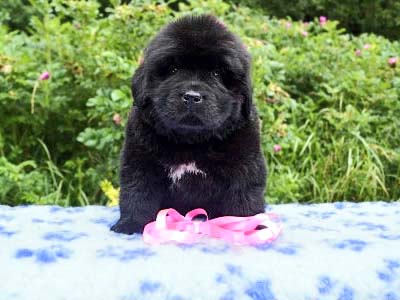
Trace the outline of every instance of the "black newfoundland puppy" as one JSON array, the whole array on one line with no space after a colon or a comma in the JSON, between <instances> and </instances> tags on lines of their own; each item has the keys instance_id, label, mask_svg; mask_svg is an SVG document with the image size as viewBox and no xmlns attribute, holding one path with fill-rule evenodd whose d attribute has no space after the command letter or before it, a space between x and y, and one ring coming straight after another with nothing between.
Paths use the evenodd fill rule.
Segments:
<instances>
[{"instance_id":1,"label":"black newfoundland puppy","mask_svg":"<svg viewBox=\"0 0 400 300\"><path fill-rule=\"evenodd\" d=\"M253 215L264 211L264 192L266 181L266 167L260 144L258 115L252 100L252 91L250 79L250 57L241 41L213 16L204 15L181 18L163 28L146 48L143 61L133 76L132 91L135 102L128 121L124 146L121 156L120 185L120 219L111 229L116 232L129 234L142 232L145 225L154 220L158 211L165 208L176 208L182 215L195 208L204 208L211 218L227 215L238 216Z\"/></svg>"}]
</instances>

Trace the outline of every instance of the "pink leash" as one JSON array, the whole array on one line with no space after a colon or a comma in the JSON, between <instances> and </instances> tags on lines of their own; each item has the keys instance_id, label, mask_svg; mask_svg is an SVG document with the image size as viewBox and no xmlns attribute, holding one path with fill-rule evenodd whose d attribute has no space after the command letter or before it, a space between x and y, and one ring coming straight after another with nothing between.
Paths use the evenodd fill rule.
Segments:
<instances>
[{"instance_id":1,"label":"pink leash","mask_svg":"<svg viewBox=\"0 0 400 300\"><path fill-rule=\"evenodd\" d=\"M148 224L144 227L143 237L144 241L149 244L158 244L173 241L180 243L194 243L204 236L220 239L236 244L248 244L250 245L261 244L273 241L278 237L282 229L282 224L273 222L273 219L278 219L277 215L270 213L261 213L253 216L243 217L225 216L209 220L206 211L200 208L192 210L183 216L173 208L161 210L157 216L156 221ZM206 221L192 221L197 215L204 215L207 217ZM259 229L255 229L260 225L266 228Z\"/></svg>"}]
</instances>

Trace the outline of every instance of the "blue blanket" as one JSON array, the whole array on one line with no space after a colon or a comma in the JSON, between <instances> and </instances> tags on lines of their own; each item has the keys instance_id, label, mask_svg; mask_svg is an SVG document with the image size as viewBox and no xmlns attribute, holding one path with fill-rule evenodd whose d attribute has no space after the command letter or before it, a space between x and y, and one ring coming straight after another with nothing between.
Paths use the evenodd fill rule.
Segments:
<instances>
[{"instance_id":1,"label":"blue blanket","mask_svg":"<svg viewBox=\"0 0 400 300\"><path fill-rule=\"evenodd\" d=\"M95 206L82 208L64 208L53 206L0 207L0 300L18 299L29 300L93 300L251 300L300 300L304 299L375 300L400 300L400 202L387 203L379 202L355 204L346 202L340 203L313 205L271 205L266 209L280 215L284 226L283 233L274 243L260 246L233 246L220 241L210 239L196 245L172 245L150 246L143 243L140 235L127 236L110 232L108 227L118 219L119 209Z\"/></svg>"}]
</instances>

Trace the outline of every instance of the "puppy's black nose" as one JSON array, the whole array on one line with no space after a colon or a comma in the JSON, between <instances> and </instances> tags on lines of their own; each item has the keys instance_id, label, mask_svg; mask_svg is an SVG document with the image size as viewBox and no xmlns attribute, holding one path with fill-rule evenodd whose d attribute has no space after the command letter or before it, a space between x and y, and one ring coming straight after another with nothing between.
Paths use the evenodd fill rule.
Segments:
<instances>
[{"instance_id":1,"label":"puppy's black nose","mask_svg":"<svg viewBox=\"0 0 400 300\"><path fill-rule=\"evenodd\" d=\"M191 90L187 92L182 96L182 98L184 103L187 104L196 104L201 103L203 99L202 95L198 92L196 92Z\"/></svg>"}]
</instances>

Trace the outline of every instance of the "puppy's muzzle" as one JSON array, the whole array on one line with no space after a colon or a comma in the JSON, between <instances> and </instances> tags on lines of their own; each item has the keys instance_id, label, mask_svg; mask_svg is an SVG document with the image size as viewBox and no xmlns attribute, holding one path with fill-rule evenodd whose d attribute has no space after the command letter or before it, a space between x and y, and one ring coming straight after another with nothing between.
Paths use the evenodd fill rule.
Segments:
<instances>
[{"instance_id":1,"label":"puppy's muzzle","mask_svg":"<svg viewBox=\"0 0 400 300\"><path fill-rule=\"evenodd\" d=\"M180 120L180 124L183 125L194 127L200 127L204 126L204 124L198 117L190 113L186 115Z\"/></svg>"}]
</instances>

